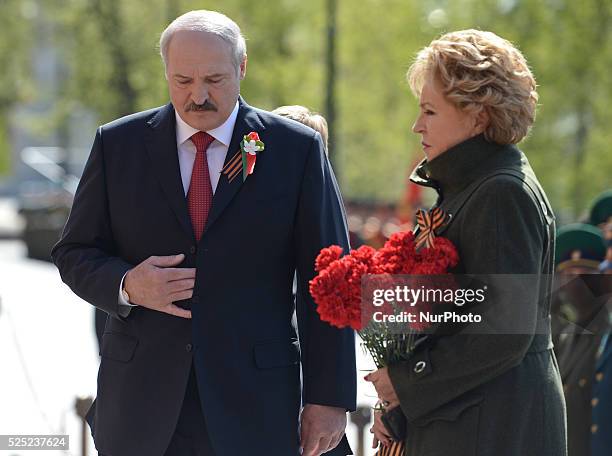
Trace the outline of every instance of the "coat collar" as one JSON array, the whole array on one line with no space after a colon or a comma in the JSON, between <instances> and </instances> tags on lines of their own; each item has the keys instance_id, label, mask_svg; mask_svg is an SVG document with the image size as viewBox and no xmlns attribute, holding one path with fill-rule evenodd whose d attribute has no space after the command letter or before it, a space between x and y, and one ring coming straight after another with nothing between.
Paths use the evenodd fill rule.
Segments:
<instances>
[{"instance_id":1,"label":"coat collar","mask_svg":"<svg viewBox=\"0 0 612 456\"><path fill-rule=\"evenodd\" d=\"M513 145L504 146L488 141L482 133L464 141L452 147L431 161L423 160L415 169L411 175L410 180L420 185L432 187L445 195L457 193L475 180L499 166L505 160L501 159L502 152L511 152L507 158L520 160L520 151Z\"/></svg>"}]
</instances>

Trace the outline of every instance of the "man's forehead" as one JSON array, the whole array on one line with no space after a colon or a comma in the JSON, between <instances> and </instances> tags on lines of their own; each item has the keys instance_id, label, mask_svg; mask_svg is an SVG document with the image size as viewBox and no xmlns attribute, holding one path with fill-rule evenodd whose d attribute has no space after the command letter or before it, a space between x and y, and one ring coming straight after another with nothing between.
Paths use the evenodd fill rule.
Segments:
<instances>
[{"instance_id":1,"label":"man's forehead","mask_svg":"<svg viewBox=\"0 0 612 456\"><path fill-rule=\"evenodd\" d=\"M178 53L173 56L169 54L168 68L170 75L180 74L188 76L193 76L194 74L205 75L210 75L218 73L227 73L233 70L234 66L231 59L220 56L212 56L208 54L180 54Z\"/></svg>"},{"instance_id":2,"label":"man's forehead","mask_svg":"<svg viewBox=\"0 0 612 456\"><path fill-rule=\"evenodd\" d=\"M169 42L166 73L168 77L184 76L191 78L208 78L217 75L226 75L235 72L235 67L233 49L231 45L220 37L211 33L198 31L178 30Z\"/></svg>"},{"instance_id":3,"label":"man's forehead","mask_svg":"<svg viewBox=\"0 0 612 456\"><path fill-rule=\"evenodd\" d=\"M171 61L169 66L171 74L185 72L190 73L197 72L202 73L221 72L225 72L233 67L230 62L214 60L203 60L195 58L197 59L176 59L175 61Z\"/></svg>"},{"instance_id":4,"label":"man's forehead","mask_svg":"<svg viewBox=\"0 0 612 456\"><path fill-rule=\"evenodd\" d=\"M169 75L172 77L193 78L193 77L200 78L208 78L221 77L227 75L233 68L224 66L222 68L205 65L176 65L170 69Z\"/></svg>"},{"instance_id":5,"label":"man's forehead","mask_svg":"<svg viewBox=\"0 0 612 456\"><path fill-rule=\"evenodd\" d=\"M168 50L174 53L188 53L196 49L205 50L209 52L220 53L231 53L231 45L220 37L212 33L200 31L180 30L175 32L170 41Z\"/></svg>"}]
</instances>

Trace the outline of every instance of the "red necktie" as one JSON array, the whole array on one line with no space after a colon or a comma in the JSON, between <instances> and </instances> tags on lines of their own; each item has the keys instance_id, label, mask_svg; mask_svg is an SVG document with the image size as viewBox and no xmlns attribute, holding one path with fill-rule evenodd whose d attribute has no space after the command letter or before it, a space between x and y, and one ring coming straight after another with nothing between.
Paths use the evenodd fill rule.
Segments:
<instances>
[{"instance_id":1,"label":"red necktie","mask_svg":"<svg viewBox=\"0 0 612 456\"><path fill-rule=\"evenodd\" d=\"M192 172L190 184L187 197L190 216L193 228L197 241L199 241L204 230L211 205L212 205L213 193L210 178L206 150L214 139L210 134L201 131L196 133L190 138L196 147L196 156Z\"/></svg>"}]
</instances>

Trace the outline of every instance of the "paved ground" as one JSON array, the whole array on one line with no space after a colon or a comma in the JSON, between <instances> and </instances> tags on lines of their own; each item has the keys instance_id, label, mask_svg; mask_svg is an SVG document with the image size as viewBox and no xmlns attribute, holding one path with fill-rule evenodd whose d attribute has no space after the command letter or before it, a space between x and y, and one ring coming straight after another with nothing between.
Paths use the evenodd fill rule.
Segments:
<instances>
[{"instance_id":1,"label":"paved ground","mask_svg":"<svg viewBox=\"0 0 612 456\"><path fill-rule=\"evenodd\" d=\"M80 423L74 413L73 404L77 395L93 395L95 391L98 358L94 333L92 308L73 294L60 280L54 265L25 258L25 248L20 241L0 241L0 434L38 434L65 433L71 435L71 453L48 451L24 451L25 456L36 455L53 456L71 454L76 456L81 454L80 435ZM362 379L365 370L373 365L358 346L358 403L373 405L373 390ZM357 438L355 425L349 424L347 434L355 451ZM0 451L0 455L14 456L20 453ZM93 445L90 440L89 456L94 456ZM370 434L366 432L366 440L370 443ZM374 454L368 450L364 456Z\"/></svg>"},{"instance_id":2,"label":"paved ground","mask_svg":"<svg viewBox=\"0 0 612 456\"><path fill-rule=\"evenodd\" d=\"M76 395L91 395L95 390L98 359L92 321L92 311L90 307L74 295L62 284L54 267L47 263L25 259L25 247L18 241L1 241L0 249L0 434L70 434L72 451L67 454L80 455L80 423L72 410ZM22 454L54 456L67 453L52 451L29 451ZM0 454L15 455L20 453L0 451Z\"/></svg>"}]
</instances>

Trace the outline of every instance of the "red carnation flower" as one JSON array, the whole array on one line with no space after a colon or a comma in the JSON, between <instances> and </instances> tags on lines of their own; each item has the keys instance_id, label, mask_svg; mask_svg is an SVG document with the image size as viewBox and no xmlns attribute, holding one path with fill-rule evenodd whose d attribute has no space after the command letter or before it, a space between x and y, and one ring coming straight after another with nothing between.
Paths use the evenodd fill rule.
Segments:
<instances>
[{"instance_id":1,"label":"red carnation flower","mask_svg":"<svg viewBox=\"0 0 612 456\"><path fill-rule=\"evenodd\" d=\"M449 269L454 267L458 264L459 258L458 253L454 245L447 239L442 237L441 237L435 239L434 247L429 248L425 248L420 252L423 263L434 265L440 269L437 273L444 273Z\"/></svg>"},{"instance_id":2,"label":"red carnation flower","mask_svg":"<svg viewBox=\"0 0 612 456\"><path fill-rule=\"evenodd\" d=\"M400 335L388 333L384 336L363 326L369 324L374 310L381 311L385 314L394 314L396 303L387 303L375 309L371 306L362 307L362 295L361 282L363 277L368 274L375 275L376 283L367 283L380 289L393 287L393 274L418 275L433 275L446 274L449 268L456 266L459 259L457 251L451 242L443 237L436 238L433 247L416 251L415 238L413 232L400 232L393 234L381 249L376 250L368 246L363 246L342 257L343 249L337 245L322 249L315 262L315 268L318 274L310 283L310 292L316 304L321 320L340 328L349 327L360 332L364 343L371 353L398 353L405 349ZM407 312L416 314L431 311L431 306L426 303L418 303ZM411 323L407 325L409 333L424 330L427 324ZM384 365L388 360L377 358Z\"/></svg>"},{"instance_id":3,"label":"red carnation flower","mask_svg":"<svg viewBox=\"0 0 612 456\"><path fill-rule=\"evenodd\" d=\"M343 250L340 246L334 245L329 247L322 249L317 257L315 261L315 271L320 272L329 266L333 261L338 260L342 256Z\"/></svg>"}]
</instances>

